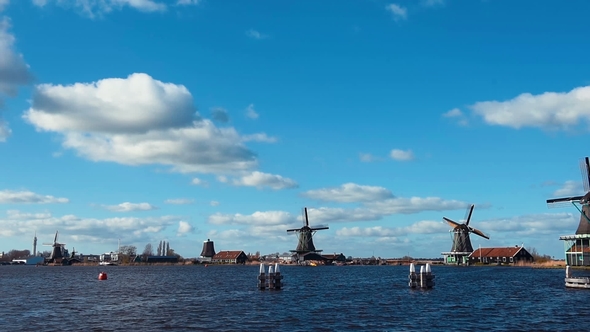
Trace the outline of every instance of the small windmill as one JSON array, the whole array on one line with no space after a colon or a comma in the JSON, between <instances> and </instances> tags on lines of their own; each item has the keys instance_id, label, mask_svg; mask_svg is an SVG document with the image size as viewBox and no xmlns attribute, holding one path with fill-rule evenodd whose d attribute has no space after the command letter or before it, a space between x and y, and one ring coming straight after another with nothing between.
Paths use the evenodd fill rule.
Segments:
<instances>
[{"instance_id":1,"label":"small windmill","mask_svg":"<svg viewBox=\"0 0 590 332\"><path fill-rule=\"evenodd\" d=\"M304 226L300 228L294 229L288 229L287 232L296 232L298 235L298 244L296 249L290 251L296 254L299 262L306 254L313 253L318 253L323 250L317 250L313 242L313 235L319 230L325 230L330 228L328 226L310 227L307 212L307 208L304 208L304 217L303 222Z\"/></svg>"},{"instance_id":2,"label":"small windmill","mask_svg":"<svg viewBox=\"0 0 590 332\"><path fill-rule=\"evenodd\" d=\"M470 233L473 233L484 238L489 239L489 237L479 230L469 225L474 208L473 204L467 208L465 222L461 224L443 216L443 220L449 224L452 228L453 236L453 244L450 252L441 253L445 256L445 263L467 264L468 257L473 251L473 249L470 238Z\"/></svg>"},{"instance_id":3,"label":"small windmill","mask_svg":"<svg viewBox=\"0 0 590 332\"><path fill-rule=\"evenodd\" d=\"M49 261L56 264L61 264L63 263L63 259L66 258L64 254L64 248L65 244L63 243L59 243L57 242L58 236L58 231L56 231L56 232L53 243L43 243L43 245L50 246L54 247L53 248L49 258Z\"/></svg>"},{"instance_id":4,"label":"small windmill","mask_svg":"<svg viewBox=\"0 0 590 332\"><path fill-rule=\"evenodd\" d=\"M558 207L571 204L575 206L580 213L580 220L576 231L574 235L560 236L559 240L564 240L566 263L567 265L590 266L590 240L587 235L590 234L590 161L588 156L581 160L580 165L583 186L585 193L584 195L573 196L551 199L546 200L548 207Z\"/></svg>"}]
</instances>

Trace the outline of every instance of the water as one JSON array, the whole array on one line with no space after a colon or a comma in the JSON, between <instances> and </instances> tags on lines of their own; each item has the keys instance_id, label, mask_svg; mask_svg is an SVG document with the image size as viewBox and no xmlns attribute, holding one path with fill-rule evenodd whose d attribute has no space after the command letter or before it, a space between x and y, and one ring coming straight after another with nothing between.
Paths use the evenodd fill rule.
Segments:
<instances>
[{"instance_id":1,"label":"water","mask_svg":"<svg viewBox=\"0 0 590 332\"><path fill-rule=\"evenodd\" d=\"M433 267L436 284L432 290L412 290L407 285L409 270L407 266L336 266L307 267L281 266L285 285L282 291L261 291L256 288L259 266L131 266L98 267L70 266L62 267L0 266L0 331L179 331L211 330L216 331L345 331L349 330L378 331L563 331L585 330L585 321L590 315L590 291L564 288L564 270L505 267ZM98 281L98 273L102 270L108 273L108 281Z\"/></svg>"}]
</instances>

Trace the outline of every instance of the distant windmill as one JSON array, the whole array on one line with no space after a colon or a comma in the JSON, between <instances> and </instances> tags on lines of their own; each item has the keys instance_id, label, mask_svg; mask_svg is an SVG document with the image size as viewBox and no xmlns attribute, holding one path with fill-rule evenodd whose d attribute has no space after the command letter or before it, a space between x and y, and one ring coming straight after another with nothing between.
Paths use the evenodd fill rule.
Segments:
<instances>
[{"instance_id":1,"label":"distant windmill","mask_svg":"<svg viewBox=\"0 0 590 332\"><path fill-rule=\"evenodd\" d=\"M64 258L65 244L63 243L59 243L57 242L58 236L58 231L56 231L56 232L53 243L43 243L43 245L50 246L54 247L53 248L49 258L49 262L51 262L55 264L62 264L65 257Z\"/></svg>"},{"instance_id":2,"label":"distant windmill","mask_svg":"<svg viewBox=\"0 0 590 332\"><path fill-rule=\"evenodd\" d=\"M473 233L484 238L489 239L489 237L479 230L470 226L469 225L473 211L475 205L471 204L467 209L465 222L461 224L443 216L443 220L449 224L452 228L453 236L453 242L451 251L442 253L445 257L445 263L466 264L468 256L473 252L473 248L471 242L469 234Z\"/></svg>"},{"instance_id":3,"label":"distant windmill","mask_svg":"<svg viewBox=\"0 0 590 332\"><path fill-rule=\"evenodd\" d=\"M288 229L287 232L296 232L298 235L298 244L296 249L290 251L297 254L299 262L303 256L309 253L318 253L323 250L317 250L313 242L313 236L316 231L329 229L329 226L309 227L309 221L307 212L307 208L304 208L304 217L303 222L304 226L300 228L294 229Z\"/></svg>"}]
</instances>

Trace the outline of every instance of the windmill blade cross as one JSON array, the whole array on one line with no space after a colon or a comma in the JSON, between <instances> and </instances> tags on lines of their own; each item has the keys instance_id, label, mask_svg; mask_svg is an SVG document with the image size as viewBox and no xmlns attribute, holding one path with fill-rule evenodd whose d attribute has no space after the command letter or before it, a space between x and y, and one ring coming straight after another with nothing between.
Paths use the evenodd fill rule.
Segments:
<instances>
[{"instance_id":1,"label":"windmill blade cross","mask_svg":"<svg viewBox=\"0 0 590 332\"><path fill-rule=\"evenodd\" d=\"M586 193L590 191L590 160L587 156L580 163L580 168L582 177L583 187Z\"/></svg>"},{"instance_id":2,"label":"windmill blade cross","mask_svg":"<svg viewBox=\"0 0 590 332\"><path fill-rule=\"evenodd\" d=\"M465 225L467 225L468 227L473 211L474 207L473 203L470 207L468 207L466 215L466 220Z\"/></svg>"},{"instance_id":3,"label":"windmill blade cross","mask_svg":"<svg viewBox=\"0 0 590 332\"><path fill-rule=\"evenodd\" d=\"M478 235L487 239L489 239L489 236L485 235L484 233L477 229L472 227L469 227L469 230L473 233Z\"/></svg>"},{"instance_id":4,"label":"windmill blade cross","mask_svg":"<svg viewBox=\"0 0 590 332\"><path fill-rule=\"evenodd\" d=\"M570 196L572 197L567 197L551 199L546 200L548 207L558 207L571 204L571 203L576 201L580 201L585 196Z\"/></svg>"},{"instance_id":5,"label":"windmill blade cross","mask_svg":"<svg viewBox=\"0 0 590 332\"><path fill-rule=\"evenodd\" d=\"M454 229L460 226L460 224L456 222L445 217L443 217L444 222L445 221Z\"/></svg>"}]
</instances>

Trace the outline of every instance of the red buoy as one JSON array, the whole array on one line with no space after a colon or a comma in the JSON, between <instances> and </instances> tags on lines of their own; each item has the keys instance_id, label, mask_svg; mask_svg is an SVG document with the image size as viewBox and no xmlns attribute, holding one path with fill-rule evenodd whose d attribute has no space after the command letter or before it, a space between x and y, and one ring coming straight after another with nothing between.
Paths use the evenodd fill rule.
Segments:
<instances>
[{"instance_id":1,"label":"red buoy","mask_svg":"<svg viewBox=\"0 0 590 332\"><path fill-rule=\"evenodd\" d=\"M107 274L104 272L100 272L98 276L98 280L107 280Z\"/></svg>"},{"instance_id":2,"label":"red buoy","mask_svg":"<svg viewBox=\"0 0 590 332\"><path fill-rule=\"evenodd\" d=\"M208 264L205 264L205 267L208 267Z\"/></svg>"}]
</instances>

